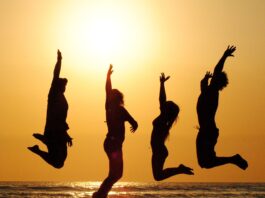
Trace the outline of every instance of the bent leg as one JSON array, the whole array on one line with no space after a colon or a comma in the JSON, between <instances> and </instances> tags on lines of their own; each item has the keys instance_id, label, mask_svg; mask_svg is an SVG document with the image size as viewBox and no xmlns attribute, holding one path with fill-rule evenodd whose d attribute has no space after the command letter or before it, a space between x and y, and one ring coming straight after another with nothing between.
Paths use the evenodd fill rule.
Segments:
<instances>
[{"instance_id":1,"label":"bent leg","mask_svg":"<svg viewBox=\"0 0 265 198\"><path fill-rule=\"evenodd\" d=\"M248 164L246 160L242 158L239 154L236 154L236 155L228 157L214 157L210 159L210 158L206 161L200 163L200 166L203 168L207 168L207 169L223 165L227 164L231 164L235 165L244 170L248 167Z\"/></svg>"},{"instance_id":2,"label":"bent leg","mask_svg":"<svg viewBox=\"0 0 265 198\"><path fill-rule=\"evenodd\" d=\"M47 143L47 138L43 135L38 133L34 133L33 136L34 137L39 140L44 144L46 145Z\"/></svg>"},{"instance_id":3,"label":"bent leg","mask_svg":"<svg viewBox=\"0 0 265 198\"><path fill-rule=\"evenodd\" d=\"M217 137L216 139L210 139L206 136L198 134L196 142L197 154L197 156L198 162L201 168L208 168L206 169L213 168L219 166L221 166L227 164L233 164L244 170L248 167L248 165L247 161L242 158L239 154L233 155L235 156L223 157L217 157L214 148L217 141Z\"/></svg>"},{"instance_id":4,"label":"bent leg","mask_svg":"<svg viewBox=\"0 0 265 198\"><path fill-rule=\"evenodd\" d=\"M153 155L152 158L152 166L153 176L156 181L160 181L168 178L175 175L180 174L186 174L193 175L192 169L183 165L182 164L177 167L163 169L163 168L165 161L166 157L161 156L157 155Z\"/></svg>"},{"instance_id":5,"label":"bent leg","mask_svg":"<svg viewBox=\"0 0 265 198\"><path fill-rule=\"evenodd\" d=\"M217 142L217 135L215 136L212 135L217 131L211 130L205 130L203 131L199 131L196 141L196 147L198 164L203 168L212 168L216 166L222 165L229 162L230 159L228 158L223 158L217 159L216 154L214 149Z\"/></svg>"},{"instance_id":6,"label":"bent leg","mask_svg":"<svg viewBox=\"0 0 265 198\"><path fill-rule=\"evenodd\" d=\"M96 198L103 198L107 197L108 193L111 189L114 184L122 177L123 169L123 157L122 150L118 150L110 153L108 153L109 163L109 172L108 176L103 182L100 187L98 191L93 194L93 197Z\"/></svg>"},{"instance_id":7,"label":"bent leg","mask_svg":"<svg viewBox=\"0 0 265 198\"><path fill-rule=\"evenodd\" d=\"M40 150L38 145L34 145L33 147L28 147L29 150L38 155L44 160L51 165L52 165L52 162L51 155L47 152Z\"/></svg>"},{"instance_id":8,"label":"bent leg","mask_svg":"<svg viewBox=\"0 0 265 198\"><path fill-rule=\"evenodd\" d=\"M41 150L40 150L38 145L35 145L31 147L27 147L30 151L38 155L39 155Z\"/></svg>"},{"instance_id":9,"label":"bent leg","mask_svg":"<svg viewBox=\"0 0 265 198\"><path fill-rule=\"evenodd\" d=\"M234 162L234 158L232 157L223 157L209 156L205 157L207 156L203 157L205 158L199 160L199 166L200 164L201 168L205 168L208 169L213 168L219 166L220 166L231 163L231 164L235 164L232 162Z\"/></svg>"},{"instance_id":10,"label":"bent leg","mask_svg":"<svg viewBox=\"0 0 265 198\"><path fill-rule=\"evenodd\" d=\"M49 161L46 161L55 168L59 168L58 169L63 167L67 156L67 147L66 143L62 142L56 142L58 143L51 144L47 146L48 148L49 157Z\"/></svg>"},{"instance_id":11,"label":"bent leg","mask_svg":"<svg viewBox=\"0 0 265 198\"><path fill-rule=\"evenodd\" d=\"M38 145L36 145L32 147L28 147L29 150L38 155L45 161L49 164L55 168L62 168L64 164L64 162L67 156L67 149L66 145L58 144L60 145L48 145L48 152L43 151L39 149Z\"/></svg>"},{"instance_id":12,"label":"bent leg","mask_svg":"<svg viewBox=\"0 0 265 198\"><path fill-rule=\"evenodd\" d=\"M235 161L233 156L231 157L217 157L215 151L214 151L212 146L209 146L209 143L205 142L204 144L200 143L197 142L197 156L198 162L201 168L206 168L208 169L223 165L231 163L233 164L234 162Z\"/></svg>"}]
</instances>

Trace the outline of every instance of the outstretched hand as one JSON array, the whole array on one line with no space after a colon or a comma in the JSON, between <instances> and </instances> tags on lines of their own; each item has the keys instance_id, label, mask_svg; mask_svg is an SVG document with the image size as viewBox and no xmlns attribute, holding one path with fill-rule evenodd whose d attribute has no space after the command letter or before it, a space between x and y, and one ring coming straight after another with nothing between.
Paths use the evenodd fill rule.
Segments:
<instances>
[{"instance_id":1,"label":"outstretched hand","mask_svg":"<svg viewBox=\"0 0 265 198\"><path fill-rule=\"evenodd\" d=\"M60 50L58 48L57 55L57 60L61 60L62 58L62 56Z\"/></svg>"},{"instance_id":2,"label":"outstretched hand","mask_svg":"<svg viewBox=\"0 0 265 198\"><path fill-rule=\"evenodd\" d=\"M232 45L232 46L229 45L224 53L224 56L228 57L231 56L235 56L233 54L236 49L236 47Z\"/></svg>"},{"instance_id":3,"label":"outstretched hand","mask_svg":"<svg viewBox=\"0 0 265 198\"><path fill-rule=\"evenodd\" d=\"M212 75L208 70L205 75L204 79L205 79L209 80L207 79L212 78L213 75Z\"/></svg>"},{"instance_id":4,"label":"outstretched hand","mask_svg":"<svg viewBox=\"0 0 265 198\"><path fill-rule=\"evenodd\" d=\"M113 65L111 64L110 63L109 69L107 75L109 76L113 73L113 69L112 71L113 68Z\"/></svg>"},{"instance_id":5,"label":"outstretched hand","mask_svg":"<svg viewBox=\"0 0 265 198\"><path fill-rule=\"evenodd\" d=\"M163 83L169 79L171 77L169 76L165 77L165 74L163 73L161 73L160 80L161 83Z\"/></svg>"},{"instance_id":6,"label":"outstretched hand","mask_svg":"<svg viewBox=\"0 0 265 198\"><path fill-rule=\"evenodd\" d=\"M66 140L67 145L71 147L73 145L72 141L73 137L72 139L67 133Z\"/></svg>"},{"instance_id":7,"label":"outstretched hand","mask_svg":"<svg viewBox=\"0 0 265 198\"><path fill-rule=\"evenodd\" d=\"M73 145L72 140L72 138L68 138L70 139L67 139L67 145L71 147Z\"/></svg>"},{"instance_id":8,"label":"outstretched hand","mask_svg":"<svg viewBox=\"0 0 265 198\"><path fill-rule=\"evenodd\" d=\"M131 124L130 130L133 134L134 133L138 127L138 124L136 123L132 125Z\"/></svg>"}]
</instances>

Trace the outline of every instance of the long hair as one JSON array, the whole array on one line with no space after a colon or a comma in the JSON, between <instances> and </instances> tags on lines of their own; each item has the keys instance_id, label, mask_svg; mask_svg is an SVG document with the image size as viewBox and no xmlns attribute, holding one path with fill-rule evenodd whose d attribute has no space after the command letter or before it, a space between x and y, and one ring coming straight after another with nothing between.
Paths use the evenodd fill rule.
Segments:
<instances>
[{"instance_id":1,"label":"long hair","mask_svg":"<svg viewBox=\"0 0 265 198\"><path fill-rule=\"evenodd\" d=\"M228 78L226 72L222 71L221 73L216 74L215 82L214 83L216 87L217 85L218 90L222 90L224 88L228 85Z\"/></svg>"},{"instance_id":2,"label":"long hair","mask_svg":"<svg viewBox=\"0 0 265 198\"><path fill-rule=\"evenodd\" d=\"M166 121L166 123L169 128L170 129L175 121L176 121L177 118L180 110L178 105L176 104L172 101L167 101L165 105Z\"/></svg>"},{"instance_id":3,"label":"long hair","mask_svg":"<svg viewBox=\"0 0 265 198\"><path fill-rule=\"evenodd\" d=\"M124 99L123 99L124 97L122 93L117 89L112 89L111 92L111 103L115 105L122 106L124 105Z\"/></svg>"}]
</instances>

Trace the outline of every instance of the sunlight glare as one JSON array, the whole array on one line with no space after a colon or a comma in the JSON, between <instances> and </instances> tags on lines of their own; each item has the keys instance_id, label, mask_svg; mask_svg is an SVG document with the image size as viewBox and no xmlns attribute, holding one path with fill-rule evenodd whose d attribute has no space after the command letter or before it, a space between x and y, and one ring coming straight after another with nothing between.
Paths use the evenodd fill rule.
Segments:
<instances>
[{"instance_id":1,"label":"sunlight glare","mask_svg":"<svg viewBox=\"0 0 265 198\"><path fill-rule=\"evenodd\" d=\"M98 73L104 68L104 72L110 63L117 65L128 65L128 60L132 65L135 60L145 60L153 56L156 49L153 39L157 32L154 25L148 17L149 15L145 16L146 13L143 13L139 11L137 6L127 6L123 4L115 5L108 3L103 5L97 2L93 7L88 7L85 5L76 5L76 8L71 7L72 12L67 15L64 19L60 29L60 31L64 33L63 35L57 35L60 41L58 45L63 48L67 51L72 60L72 63L85 70L92 70Z\"/></svg>"},{"instance_id":2,"label":"sunlight glare","mask_svg":"<svg viewBox=\"0 0 265 198\"><path fill-rule=\"evenodd\" d=\"M129 45L130 37L133 37L126 27L128 26L127 21L110 8L108 9L95 9L91 12L84 11L86 9L79 8L76 12L71 18L71 21L66 24L69 39L67 41L72 40L72 42L79 54L88 53L98 58L103 59L110 59L114 56L120 56L123 52L123 45Z\"/></svg>"},{"instance_id":3,"label":"sunlight glare","mask_svg":"<svg viewBox=\"0 0 265 198\"><path fill-rule=\"evenodd\" d=\"M122 36L130 33L124 31L121 19L113 18L108 17L106 13L106 16L102 16L102 17L92 21L91 22L89 30L87 30L89 35L89 44L91 44L96 52L106 56L111 53L112 55L116 53L120 53L122 49L122 45L124 42L125 38L126 37Z\"/></svg>"}]
</instances>

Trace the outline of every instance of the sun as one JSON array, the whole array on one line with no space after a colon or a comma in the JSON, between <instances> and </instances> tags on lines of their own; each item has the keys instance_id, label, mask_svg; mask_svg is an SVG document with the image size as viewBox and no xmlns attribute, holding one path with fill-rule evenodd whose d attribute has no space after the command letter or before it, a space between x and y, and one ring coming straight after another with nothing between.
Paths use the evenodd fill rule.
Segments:
<instances>
[{"instance_id":1,"label":"sun","mask_svg":"<svg viewBox=\"0 0 265 198\"><path fill-rule=\"evenodd\" d=\"M121 52L123 44L127 42L125 38L126 34L128 36L129 32L126 32L124 23L122 20L114 17L109 17L107 13L104 15L99 17L95 20L92 20L88 27L87 31L89 36L88 38L88 42L92 45L94 50L98 53L107 56L105 55L111 54L113 55Z\"/></svg>"},{"instance_id":2,"label":"sun","mask_svg":"<svg viewBox=\"0 0 265 198\"><path fill-rule=\"evenodd\" d=\"M60 21L55 24L60 24L60 28L56 27L59 31L56 42L68 57L72 59L70 64L78 65L79 70L91 70L99 72L111 63L115 65L117 63L123 67L129 67L128 63L136 65L136 61L146 61L148 58L157 57L155 53L157 48L156 41L154 38L158 31L156 28L155 20L151 20L149 15L144 12L138 10L137 4L120 3L113 4L109 2L100 3L99 1L95 1L94 5L89 4L89 6L84 2L82 5L76 4L64 10Z\"/></svg>"},{"instance_id":3,"label":"sun","mask_svg":"<svg viewBox=\"0 0 265 198\"><path fill-rule=\"evenodd\" d=\"M116 12L106 7L106 8L95 9L88 11L84 8L80 8L75 11L68 19L64 26L64 30L66 39L68 44L72 43L73 48L80 54L84 53L88 53L98 58L110 59L115 56L119 56L123 54L125 46L132 46L131 39L134 36L129 27L128 21L124 20L127 18L121 16L120 12Z\"/></svg>"}]
</instances>

